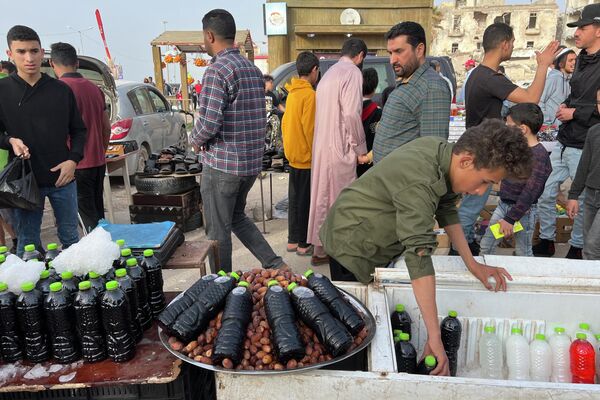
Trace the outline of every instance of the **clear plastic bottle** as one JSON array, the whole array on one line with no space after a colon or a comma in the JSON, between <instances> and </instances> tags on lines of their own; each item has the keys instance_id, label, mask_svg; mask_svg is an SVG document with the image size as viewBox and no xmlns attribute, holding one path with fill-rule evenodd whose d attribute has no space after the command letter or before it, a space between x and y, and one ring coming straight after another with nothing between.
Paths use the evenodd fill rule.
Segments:
<instances>
[{"instance_id":1,"label":"clear plastic bottle","mask_svg":"<svg viewBox=\"0 0 600 400\"><path fill-rule=\"evenodd\" d=\"M503 352L501 339L497 336L495 326L485 326L484 332L479 341L479 359L481 370L482 378L489 379L504 379L503 368Z\"/></svg>"},{"instance_id":2,"label":"clear plastic bottle","mask_svg":"<svg viewBox=\"0 0 600 400\"><path fill-rule=\"evenodd\" d=\"M536 381L549 382L552 371L552 354L550 346L546 340L545 335L541 334L536 334L534 339L530 345L530 376L531 380Z\"/></svg>"},{"instance_id":3,"label":"clear plastic bottle","mask_svg":"<svg viewBox=\"0 0 600 400\"><path fill-rule=\"evenodd\" d=\"M597 351L598 347L598 342L596 338L593 334L590 327L590 323L583 322L579 324L578 328L580 328L575 332L578 333L583 333L585 334L587 338L586 340L591 344L595 351Z\"/></svg>"},{"instance_id":4,"label":"clear plastic bottle","mask_svg":"<svg viewBox=\"0 0 600 400\"><path fill-rule=\"evenodd\" d=\"M551 381L554 382L567 383L571 382L570 359L569 350L571 343L569 336L565 334L565 329L562 327L554 327L555 335L553 335L549 338L549 342L552 352L552 368Z\"/></svg>"},{"instance_id":5,"label":"clear plastic bottle","mask_svg":"<svg viewBox=\"0 0 600 400\"><path fill-rule=\"evenodd\" d=\"M593 384L595 377L595 352L591 344L586 340L587 338L586 334L580 332L576 334L576 340L571 343L570 350L571 371L572 377L572 383L582 383Z\"/></svg>"},{"instance_id":6,"label":"clear plastic bottle","mask_svg":"<svg viewBox=\"0 0 600 400\"><path fill-rule=\"evenodd\" d=\"M506 342L506 359L508 370L508 380L529 380L530 360L529 345L527 341L523 336L521 328L513 327L510 335Z\"/></svg>"}]
</instances>

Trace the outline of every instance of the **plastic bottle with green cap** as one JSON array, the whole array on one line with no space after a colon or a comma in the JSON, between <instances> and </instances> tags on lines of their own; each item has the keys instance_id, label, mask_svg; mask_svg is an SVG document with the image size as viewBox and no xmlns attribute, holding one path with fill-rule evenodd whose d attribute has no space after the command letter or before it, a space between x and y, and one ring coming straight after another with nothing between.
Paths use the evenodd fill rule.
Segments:
<instances>
[{"instance_id":1,"label":"plastic bottle with green cap","mask_svg":"<svg viewBox=\"0 0 600 400\"><path fill-rule=\"evenodd\" d=\"M162 266L152 249L147 249L143 252L144 256L140 264L142 268L146 271L146 276L148 295L148 301L153 316L156 317L164 310L166 303L163 288L164 282L162 274Z\"/></svg>"},{"instance_id":2,"label":"plastic bottle with green cap","mask_svg":"<svg viewBox=\"0 0 600 400\"><path fill-rule=\"evenodd\" d=\"M391 315L391 321L392 329L395 330L397 329L410 335L412 334L411 329L412 320L410 316L406 310L404 304L396 304L395 308Z\"/></svg>"},{"instance_id":3,"label":"plastic bottle with green cap","mask_svg":"<svg viewBox=\"0 0 600 400\"><path fill-rule=\"evenodd\" d=\"M458 352L460 345L462 330L462 326L457 317L457 312L453 310L450 310L447 317L442 320L440 328L441 332L441 339L447 356L449 361L450 376L456 376L457 368L457 362Z\"/></svg>"},{"instance_id":4,"label":"plastic bottle with green cap","mask_svg":"<svg viewBox=\"0 0 600 400\"><path fill-rule=\"evenodd\" d=\"M75 277L71 271L65 271L60 274L63 287L71 296L73 299L78 289L79 278Z\"/></svg>"},{"instance_id":5,"label":"plastic bottle with green cap","mask_svg":"<svg viewBox=\"0 0 600 400\"><path fill-rule=\"evenodd\" d=\"M529 380L530 374L530 350L528 341L523 337L521 328L516 327L511 328L511 334L506 341L506 359L508 371L508 380Z\"/></svg>"},{"instance_id":6,"label":"plastic bottle with green cap","mask_svg":"<svg viewBox=\"0 0 600 400\"><path fill-rule=\"evenodd\" d=\"M479 343L479 361L481 369L481 377L485 379L503 379L503 348L501 340L497 334L494 326L486 325L484 328L484 332L480 338Z\"/></svg>"},{"instance_id":7,"label":"plastic bottle with green cap","mask_svg":"<svg viewBox=\"0 0 600 400\"><path fill-rule=\"evenodd\" d=\"M88 274L88 279L90 283L92 288L95 289L98 294L98 295L102 295L104 293L105 289L105 285L106 281L103 276L100 275L94 271L90 271Z\"/></svg>"},{"instance_id":8,"label":"plastic bottle with green cap","mask_svg":"<svg viewBox=\"0 0 600 400\"><path fill-rule=\"evenodd\" d=\"M139 303L135 283L131 277L127 274L127 270L124 268L120 268L115 271L116 279L120 287L125 293L127 297L130 311L130 316L131 330L137 343L142 339L143 333L140 322L138 319L138 305Z\"/></svg>"},{"instance_id":9,"label":"plastic bottle with green cap","mask_svg":"<svg viewBox=\"0 0 600 400\"><path fill-rule=\"evenodd\" d=\"M428 355L417 365L417 369L416 373L422 375L430 375L431 372L436 368L437 364L437 359L432 355Z\"/></svg>"},{"instance_id":10,"label":"plastic bottle with green cap","mask_svg":"<svg viewBox=\"0 0 600 400\"><path fill-rule=\"evenodd\" d=\"M233 289L236 285L240 277L236 272L231 272L229 276L220 276L213 281L206 289L198 295L197 301L179 315L173 324L170 329L181 341L188 342L194 339L198 333L206 329L209 323L218 313L224 307L227 296Z\"/></svg>"},{"instance_id":11,"label":"plastic bottle with green cap","mask_svg":"<svg viewBox=\"0 0 600 400\"><path fill-rule=\"evenodd\" d=\"M221 320L221 326L216 337L213 349L212 360L215 365L220 365L224 359L229 358L235 366L241 361L243 354L243 346L246 333L246 329L250 321L253 308L253 302L252 295L247 282L243 281L236 287L231 290L227 296L225 306Z\"/></svg>"},{"instance_id":12,"label":"plastic bottle with green cap","mask_svg":"<svg viewBox=\"0 0 600 400\"><path fill-rule=\"evenodd\" d=\"M4 362L15 362L21 359L23 356L21 336L19 332L16 310L16 304L17 296L8 289L8 285L4 282L0 282L0 353Z\"/></svg>"},{"instance_id":13,"label":"plastic bottle with green cap","mask_svg":"<svg viewBox=\"0 0 600 400\"><path fill-rule=\"evenodd\" d=\"M132 257L132 252L130 248L122 248L120 251L120 255L119 259L118 266L115 266L115 270L121 268L126 268L127 264L127 260Z\"/></svg>"},{"instance_id":14,"label":"plastic bottle with green cap","mask_svg":"<svg viewBox=\"0 0 600 400\"><path fill-rule=\"evenodd\" d=\"M578 332L576 335L576 339L571 343L570 350L571 369L572 379L572 383L578 383L593 384L595 380L595 350L591 343L587 340L589 336L582 332Z\"/></svg>"},{"instance_id":15,"label":"plastic bottle with green cap","mask_svg":"<svg viewBox=\"0 0 600 400\"><path fill-rule=\"evenodd\" d=\"M530 345L530 379L534 381L549 382L552 371L552 351L550 346L548 343L544 334L538 333Z\"/></svg>"},{"instance_id":16,"label":"plastic bottle with green cap","mask_svg":"<svg viewBox=\"0 0 600 400\"><path fill-rule=\"evenodd\" d=\"M46 270L43 270L40 274L40 278L36 284L36 289L42 292L45 297L50 291L50 286L55 280L50 278L50 271Z\"/></svg>"},{"instance_id":17,"label":"plastic bottle with green cap","mask_svg":"<svg viewBox=\"0 0 600 400\"><path fill-rule=\"evenodd\" d=\"M23 261L28 261L32 260L39 261L44 261L44 259L42 255L36 248L35 244L28 244L24 246L24 250L22 258Z\"/></svg>"},{"instance_id":18,"label":"plastic bottle with green cap","mask_svg":"<svg viewBox=\"0 0 600 400\"><path fill-rule=\"evenodd\" d=\"M329 309L333 316L340 320L353 335L357 334L365 327L365 322L358 312L354 309L341 293L326 276L309 269L304 274L308 281L308 286Z\"/></svg>"},{"instance_id":19,"label":"plastic bottle with green cap","mask_svg":"<svg viewBox=\"0 0 600 400\"><path fill-rule=\"evenodd\" d=\"M402 332L397 335L399 340L395 346L397 365L398 372L402 372L412 374L416 373L417 363L417 354L416 350L410 341L410 334Z\"/></svg>"},{"instance_id":20,"label":"plastic bottle with green cap","mask_svg":"<svg viewBox=\"0 0 600 400\"><path fill-rule=\"evenodd\" d=\"M55 282L50 285L50 292L44 300L44 308L45 316L53 357L58 363L72 363L80 358L78 339L75 326L73 302L71 295L63 286L62 282Z\"/></svg>"},{"instance_id":21,"label":"plastic bottle with green cap","mask_svg":"<svg viewBox=\"0 0 600 400\"><path fill-rule=\"evenodd\" d=\"M581 322L578 327L578 329L575 333L582 333L586 334L587 338L586 340L592 345L594 349L598 349L600 347L599 346L598 342L593 334L589 323L585 322Z\"/></svg>"},{"instance_id":22,"label":"plastic bottle with green cap","mask_svg":"<svg viewBox=\"0 0 600 400\"><path fill-rule=\"evenodd\" d=\"M138 264L137 259L132 257L127 260L127 272L130 277L134 281L137 295L138 304L137 313L137 317L136 317L144 331L148 329L152 326L152 312L148 300L148 294L146 274L145 270Z\"/></svg>"},{"instance_id":23,"label":"plastic bottle with green cap","mask_svg":"<svg viewBox=\"0 0 600 400\"><path fill-rule=\"evenodd\" d=\"M78 286L79 290L76 295L73 304L75 311L76 327L81 339L81 352L85 362L97 362L106 359L107 355L105 341L102 328L102 321L100 313L100 295L98 291L92 287L92 281L81 281Z\"/></svg>"},{"instance_id":24,"label":"plastic bottle with green cap","mask_svg":"<svg viewBox=\"0 0 600 400\"><path fill-rule=\"evenodd\" d=\"M129 303L126 295L124 291L120 289L119 282L113 280L106 283L106 290L101 298L101 311L102 323L105 333L107 353L110 359L116 362L124 362L132 359L135 355L136 350L135 337L132 331L131 315Z\"/></svg>"},{"instance_id":25,"label":"plastic bottle with green cap","mask_svg":"<svg viewBox=\"0 0 600 400\"><path fill-rule=\"evenodd\" d=\"M0 255L4 255L8 254L8 247L6 246L0 246Z\"/></svg>"},{"instance_id":26,"label":"plastic bottle with green cap","mask_svg":"<svg viewBox=\"0 0 600 400\"><path fill-rule=\"evenodd\" d=\"M268 289L263 298L264 309L271 331L273 350L280 362L285 363L292 359L301 359L305 354L305 349L296 321L295 312L288 292L275 280L268 281Z\"/></svg>"},{"instance_id":27,"label":"plastic bottle with green cap","mask_svg":"<svg viewBox=\"0 0 600 400\"><path fill-rule=\"evenodd\" d=\"M4 254L0 254L0 265L6 261L6 256Z\"/></svg>"},{"instance_id":28,"label":"plastic bottle with green cap","mask_svg":"<svg viewBox=\"0 0 600 400\"><path fill-rule=\"evenodd\" d=\"M58 246L57 243L50 243L48 244L47 245L47 250L44 259L46 266L52 261L60 254L60 250L58 250Z\"/></svg>"},{"instance_id":29,"label":"plastic bottle with green cap","mask_svg":"<svg viewBox=\"0 0 600 400\"><path fill-rule=\"evenodd\" d=\"M558 326L554 328L555 334L549 337L549 342L552 352L552 368L551 381L553 382L566 383L571 382L570 358L569 350L571 345L571 341L568 335L567 336L563 327Z\"/></svg>"},{"instance_id":30,"label":"plastic bottle with green cap","mask_svg":"<svg viewBox=\"0 0 600 400\"><path fill-rule=\"evenodd\" d=\"M49 345L49 341L44 324L44 317L43 296L41 292L36 290L33 282L26 282L21 285L22 293L17 297L16 304L17 316L19 323L19 329L22 334L23 344L23 349L27 360L35 363L47 361L51 354Z\"/></svg>"}]
</instances>

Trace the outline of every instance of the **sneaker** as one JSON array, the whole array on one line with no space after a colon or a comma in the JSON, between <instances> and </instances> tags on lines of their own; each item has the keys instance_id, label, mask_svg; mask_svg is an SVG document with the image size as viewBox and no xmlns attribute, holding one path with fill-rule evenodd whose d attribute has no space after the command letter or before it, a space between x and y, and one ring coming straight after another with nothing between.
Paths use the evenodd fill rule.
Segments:
<instances>
[{"instance_id":1,"label":"sneaker","mask_svg":"<svg viewBox=\"0 0 600 400\"><path fill-rule=\"evenodd\" d=\"M552 257L555 253L555 249L554 240L540 239L540 242L536 245L532 247L533 254L537 257Z\"/></svg>"},{"instance_id":2,"label":"sneaker","mask_svg":"<svg viewBox=\"0 0 600 400\"><path fill-rule=\"evenodd\" d=\"M582 249L577 247L571 246L570 246L569 250L565 258L570 259L582 259Z\"/></svg>"}]
</instances>

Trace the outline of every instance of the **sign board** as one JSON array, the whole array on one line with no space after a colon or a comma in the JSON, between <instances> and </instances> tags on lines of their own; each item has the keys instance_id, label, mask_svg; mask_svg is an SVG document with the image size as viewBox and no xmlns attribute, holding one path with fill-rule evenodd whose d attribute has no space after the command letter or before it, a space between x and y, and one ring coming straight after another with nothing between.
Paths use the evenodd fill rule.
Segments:
<instances>
[{"instance_id":1,"label":"sign board","mask_svg":"<svg viewBox=\"0 0 600 400\"><path fill-rule=\"evenodd\" d=\"M264 17L265 35L287 35L287 11L285 2L278 2L274 3L264 3Z\"/></svg>"}]
</instances>

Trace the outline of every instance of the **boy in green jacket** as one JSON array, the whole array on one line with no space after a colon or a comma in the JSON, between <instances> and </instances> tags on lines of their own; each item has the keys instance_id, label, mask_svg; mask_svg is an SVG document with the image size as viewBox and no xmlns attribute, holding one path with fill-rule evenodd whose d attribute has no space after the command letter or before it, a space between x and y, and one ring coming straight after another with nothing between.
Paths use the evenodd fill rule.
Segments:
<instances>
[{"instance_id":1,"label":"boy in green jacket","mask_svg":"<svg viewBox=\"0 0 600 400\"><path fill-rule=\"evenodd\" d=\"M531 173L532 157L527 142L518 128L506 126L501 120L487 120L479 125L468 129L454 145L438 138L426 137L417 139L396 149L343 191L331 209L320 231L320 238L330 259L331 274L333 280L353 280L354 276L364 283L370 281L375 268L386 266L398 256L404 255L413 288L428 334L424 355L432 354L439 360L433 375L449 375L448 359L442 345L435 297L435 279L431 255L437 246L436 237L433 231L435 218L446 232L471 273L490 290L506 290L506 278L513 280L506 270L485 265L475 261L462 231L456 207L460 194L483 194L489 184L498 183L504 178L527 179ZM487 281L491 278L495 280L495 288Z\"/></svg>"}]
</instances>

